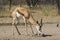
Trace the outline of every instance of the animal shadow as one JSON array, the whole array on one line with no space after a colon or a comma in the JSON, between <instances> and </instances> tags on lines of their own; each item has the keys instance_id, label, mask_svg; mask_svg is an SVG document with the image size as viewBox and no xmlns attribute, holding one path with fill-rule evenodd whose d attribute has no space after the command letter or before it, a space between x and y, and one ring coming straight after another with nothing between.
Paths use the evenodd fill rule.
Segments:
<instances>
[{"instance_id":1,"label":"animal shadow","mask_svg":"<svg viewBox=\"0 0 60 40\"><path fill-rule=\"evenodd\" d=\"M53 35L46 34L42 34L42 37L49 37L47 36L51 37Z\"/></svg>"},{"instance_id":2,"label":"animal shadow","mask_svg":"<svg viewBox=\"0 0 60 40\"><path fill-rule=\"evenodd\" d=\"M53 35L45 34L40 34L39 36L36 34L32 36L37 37L49 37L47 36L51 37Z\"/></svg>"}]
</instances>

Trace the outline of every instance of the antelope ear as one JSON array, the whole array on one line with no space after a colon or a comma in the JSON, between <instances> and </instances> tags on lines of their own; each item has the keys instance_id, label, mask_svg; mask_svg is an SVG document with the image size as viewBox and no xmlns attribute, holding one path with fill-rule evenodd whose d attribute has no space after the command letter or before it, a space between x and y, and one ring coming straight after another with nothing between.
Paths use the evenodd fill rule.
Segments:
<instances>
[{"instance_id":1,"label":"antelope ear","mask_svg":"<svg viewBox=\"0 0 60 40\"><path fill-rule=\"evenodd\" d=\"M40 25L40 29L39 29L42 33L42 27L43 25L42 20L41 18Z\"/></svg>"},{"instance_id":2,"label":"antelope ear","mask_svg":"<svg viewBox=\"0 0 60 40\"><path fill-rule=\"evenodd\" d=\"M38 24L38 21L37 22Z\"/></svg>"},{"instance_id":3,"label":"antelope ear","mask_svg":"<svg viewBox=\"0 0 60 40\"><path fill-rule=\"evenodd\" d=\"M40 26L39 20L38 22L37 20L37 24Z\"/></svg>"}]
</instances>

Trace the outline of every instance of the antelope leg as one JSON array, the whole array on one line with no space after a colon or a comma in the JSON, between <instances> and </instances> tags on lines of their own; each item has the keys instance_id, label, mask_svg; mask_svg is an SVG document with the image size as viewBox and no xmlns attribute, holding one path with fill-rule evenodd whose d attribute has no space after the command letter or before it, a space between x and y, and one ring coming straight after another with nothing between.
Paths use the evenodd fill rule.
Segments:
<instances>
[{"instance_id":1,"label":"antelope leg","mask_svg":"<svg viewBox=\"0 0 60 40\"><path fill-rule=\"evenodd\" d=\"M18 29L16 24L14 25L19 35L21 35L21 34Z\"/></svg>"},{"instance_id":2,"label":"antelope leg","mask_svg":"<svg viewBox=\"0 0 60 40\"><path fill-rule=\"evenodd\" d=\"M27 34L28 34L27 23L27 19L25 17L25 25Z\"/></svg>"},{"instance_id":3,"label":"antelope leg","mask_svg":"<svg viewBox=\"0 0 60 40\"><path fill-rule=\"evenodd\" d=\"M34 32L31 24L30 23L30 28L31 28L33 35L34 33Z\"/></svg>"}]
</instances>

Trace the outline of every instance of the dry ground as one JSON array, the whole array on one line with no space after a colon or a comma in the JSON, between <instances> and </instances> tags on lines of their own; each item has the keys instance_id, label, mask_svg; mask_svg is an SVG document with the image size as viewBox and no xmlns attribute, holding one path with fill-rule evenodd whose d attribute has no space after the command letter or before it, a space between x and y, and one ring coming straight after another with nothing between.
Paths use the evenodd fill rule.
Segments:
<instances>
[{"instance_id":1,"label":"dry ground","mask_svg":"<svg viewBox=\"0 0 60 40\"><path fill-rule=\"evenodd\" d=\"M57 26L56 28L57 22L58 24L60 19L58 18L54 18L56 19L44 19L43 21L44 23L42 29L42 33L46 34L45 35L45 37L31 36L33 35L29 26L28 24L28 31L29 35L26 34L26 31L24 25L18 25L18 28L21 34L22 35L18 35L17 31L16 31L15 27L13 27L10 25L0 25L0 40L60 40L60 24L58 28ZM11 18L10 21L8 17L7 19L6 17L5 20L4 20L1 19L5 19L3 18L0 18L0 23L2 23L2 21L4 22L5 21L5 23L6 23L10 22L11 24ZM36 30L34 26L33 29L35 33L36 31ZM14 36L13 34L14 32Z\"/></svg>"}]
</instances>

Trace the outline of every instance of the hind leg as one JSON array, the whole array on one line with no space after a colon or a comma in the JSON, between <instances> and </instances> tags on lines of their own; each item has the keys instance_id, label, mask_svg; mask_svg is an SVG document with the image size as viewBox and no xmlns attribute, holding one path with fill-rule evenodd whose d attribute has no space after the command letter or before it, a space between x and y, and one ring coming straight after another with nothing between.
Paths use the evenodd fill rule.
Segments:
<instances>
[{"instance_id":1,"label":"hind leg","mask_svg":"<svg viewBox=\"0 0 60 40\"><path fill-rule=\"evenodd\" d=\"M13 18L12 24L17 24L18 23L17 18Z\"/></svg>"},{"instance_id":2,"label":"hind leg","mask_svg":"<svg viewBox=\"0 0 60 40\"><path fill-rule=\"evenodd\" d=\"M19 35L21 34L18 29L17 26L17 22L18 24L17 18L13 18L13 23L12 23L15 27ZM13 31L14 32L14 29L13 27ZM13 35L15 34L13 33Z\"/></svg>"}]
</instances>

